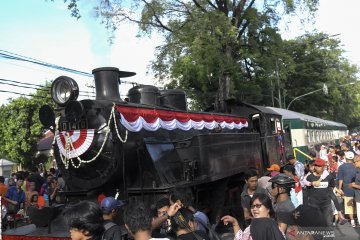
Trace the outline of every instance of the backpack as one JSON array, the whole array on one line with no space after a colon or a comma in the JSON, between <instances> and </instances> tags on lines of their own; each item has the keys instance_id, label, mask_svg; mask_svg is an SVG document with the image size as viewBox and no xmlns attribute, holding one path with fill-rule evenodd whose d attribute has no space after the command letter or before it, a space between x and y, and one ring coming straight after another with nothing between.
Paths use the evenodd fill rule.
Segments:
<instances>
[{"instance_id":1,"label":"backpack","mask_svg":"<svg viewBox=\"0 0 360 240\"><path fill-rule=\"evenodd\" d=\"M201 219L197 219L197 222L201 224L207 231L208 237L209 235L210 240L220 240L220 238L216 232L215 233L215 229L216 225L212 225L212 226L209 224L204 223Z\"/></svg>"},{"instance_id":2,"label":"backpack","mask_svg":"<svg viewBox=\"0 0 360 240\"><path fill-rule=\"evenodd\" d=\"M111 228L111 227L116 226L116 224L112 222L108 222L104 225L105 231L105 232Z\"/></svg>"},{"instance_id":3,"label":"backpack","mask_svg":"<svg viewBox=\"0 0 360 240\"><path fill-rule=\"evenodd\" d=\"M107 231L113 227L117 225L113 222L106 222L108 223L104 224L105 231L104 231L102 239L105 240L109 240L111 239L106 239L104 238L106 234Z\"/></svg>"}]
</instances>

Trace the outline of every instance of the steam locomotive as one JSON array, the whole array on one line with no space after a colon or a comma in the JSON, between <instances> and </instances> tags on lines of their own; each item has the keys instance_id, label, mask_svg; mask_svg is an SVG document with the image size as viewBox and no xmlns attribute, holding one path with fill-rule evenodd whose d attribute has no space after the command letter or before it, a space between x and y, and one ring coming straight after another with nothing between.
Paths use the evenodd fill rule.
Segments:
<instances>
[{"instance_id":1,"label":"steam locomotive","mask_svg":"<svg viewBox=\"0 0 360 240\"><path fill-rule=\"evenodd\" d=\"M78 101L79 91L77 83L69 77L61 76L54 80L51 87L52 98L58 107L54 110L47 106L40 108L39 117L44 127L52 129L55 133L54 150L55 158L68 186L67 194L97 194L114 195L118 193L123 200L131 196L142 195L155 196L175 187L188 186L201 193L196 195L201 197L204 193L218 188L222 195L225 189L238 184L244 172L250 168L256 168L261 174L265 168L274 163L283 163L286 155L292 153L292 144L302 138L297 133L298 121L315 123L321 127L319 133L326 132L329 137L318 138L319 141L331 141L346 133L346 125L324 120L282 109L259 106L238 102L228 102L228 113L200 112L188 112L186 93L178 89L160 90L154 86L147 85L137 86L130 89L126 101L120 98L119 90L120 78L131 77L136 73L121 71L116 68L106 67L93 70L95 82L96 100L89 99ZM292 139L291 135L296 135L297 140ZM284 122L287 129L281 129ZM309 131L302 131L305 135ZM308 145L315 142L308 141Z\"/></svg>"},{"instance_id":2,"label":"steam locomotive","mask_svg":"<svg viewBox=\"0 0 360 240\"><path fill-rule=\"evenodd\" d=\"M255 168L261 171L272 163L282 161L286 149L278 137L281 130L281 115L267 108L242 103L232 104L228 114L209 112L192 112L187 109L186 92L177 89L162 90L150 85L137 86L129 90L127 102L120 98L119 91L120 78L132 76L136 73L120 71L116 68L106 67L93 70L96 92L96 100L77 100L79 89L77 83L69 77L61 76L54 80L51 89L52 97L58 107L54 110L44 105L39 112L40 120L45 127L53 130L55 134L54 149L55 158L68 186L68 193L102 193L114 195L116 191L124 198L134 195L140 195L163 193L174 187L187 186L199 189L212 189L219 181L228 184L239 179L246 169Z\"/></svg>"},{"instance_id":3,"label":"steam locomotive","mask_svg":"<svg viewBox=\"0 0 360 240\"><path fill-rule=\"evenodd\" d=\"M330 140L344 133L346 126L337 123L326 121L286 110L253 105L240 102L228 102L228 113L202 112L188 112L186 93L178 89L162 90L150 85L136 86L129 90L127 100L120 99L119 90L120 78L130 77L136 74L111 67L93 69L96 93L96 99L77 100L80 88L72 78L61 76L54 80L51 87L52 100L58 105L54 110L46 104L39 110L39 118L44 127L53 131L55 137L53 145L55 160L66 181L67 189L63 193L70 199L92 198L102 193L108 196L117 196L121 199L126 199L140 197L151 204L174 187L189 187L194 191L198 205L212 209L210 219L215 220L220 215L222 210L232 204L241 210L241 204L228 201L226 191L241 186L244 172L251 168L257 169L260 174L273 163L284 163L285 156L293 152L291 134L298 136L299 121L319 124L318 133L333 131L326 140ZM45 236L49 239L68 236L68 229L58 227L65 225L52 208L43 208L32 213L33 219L39 222L28 236ZM17 232L6 232L3 238L16 239ZM305 134L312 130L300 131ZM48 229L38 227L48 225ZM308 141L309 145L315 141Z\"/></svg>"}]
</instances>

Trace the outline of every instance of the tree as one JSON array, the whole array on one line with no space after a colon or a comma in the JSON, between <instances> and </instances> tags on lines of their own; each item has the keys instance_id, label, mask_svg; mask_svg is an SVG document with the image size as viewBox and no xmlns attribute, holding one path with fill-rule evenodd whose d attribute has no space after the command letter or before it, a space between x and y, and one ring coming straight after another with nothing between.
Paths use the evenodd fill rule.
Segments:
<instances>
[{"instance_id":1,"label":"tree","mask_svg":"<svg viewBox=\"0 0 360 240\"><path fill-rule=\"evenodd\" d=\"M342 122L351 125L357 125L359 96L355 93L359 85L343 85L355 81L358 69L343 58L339 41L323 33L305 35L285 42L278 33L277 25L281 17L300 11L301 15L310 17L317 11L318 1L306 0L283 0L263 1L263 5L254 0L237 0L233 1L217 0L193 0L189 1L173 0L148 0L134 1L132 6L123 5L121 1L111 0L102 0L96 8L97 14L109 29L115 30L117 25L126 20L138 23L144 34L151 34L154 30L164 35L165 43L157 48L156 60L152 64L152 69L160 80L167 82L167 88L184 88L193 100L197 109L202 110L215 102L215 108L219 111L226 111L225 100L231 98L260 105L270 105L284 107L295 97L322 87L325 82L329 87L329 95L315 94L295 102L292 106L293 110L324 118ZM79 12L76 5L80 0L71 0L69 7L78 18ZM344 103L353 107L343 108ZM275 97L275 89L279 94Z\"/></svg>"},{"instance_id":2,"label":"tree","mask_svg":"<svg viewBox=\"0 0 360 240\"><path fill-rule=\"evenodd\" d=\"M340 41L330 37L323 33L305 35L293 40L286 41L282 47L283 57L278 57L279 65L279 73L283 87L286 91L285 101L288 103L297 96L322 88L323 84L327 85L329 90L329 94L325 95L320 91L314 94L304 97L299 101L295 101L291 106L291 110L319 117L344 123L351 127L359 124L358 120L359 114L359 99L358 94L360 87L356 75L359 69L354 65L350 64L348 60L343 57L343 51L340 45Z\"/></svg>"},{"instance_id":3,"label":"tree","mask_svg":"<svg viewBox=\"0 0 360 240\"><path fill-rule=\"evenodd\" d=\"M130 21L138 23L142 31L146 34L150 34L155 30L164 35L165 43L157 49L157 58L152 64L152 69L160 80L170 80L169 87L180 87L190 91L191 95L202 109L215 101L215 108L219 111L226 111L225 101L230 98L239 96L246 97L249 92L257 94L260 90L260 86L253 83L254 72L258 70L256 58L260 56L277 41L281 39L277 32L276 26L282 15L291 14L298 10L312 14L317 10L318 0L275 0L271 1L239 0L230 1L226 0L194 0L190 1L174 0L149 0L133 1L130 7L128 2L116 0L101 0L99 6L96 7L97 14L103 21L109 29L115 30L117 25L124 21ZM80 16L77 4L80 0L64 0L69 3L69 8L76 17Z\"/></svg>"},{"instance_id":4,"label":"tree","mask_svg":"<svg viewBox=\"0 0 360 240\"><path fill-rule=\"evenodd\" d=\"M15 162L23 164L25 166L31 165L34 159L35 154L37 151L37 143L42 135L42 130L43 128L39 120L38 114L40 107L46 104L52 104L49 95L49 87L48 83L44 88L37 90L35 94L30 98L24 97L13 99L7 104L0 107L0 135L2 136L0 139L0 154Z\"/></svg>"}]
</instances>

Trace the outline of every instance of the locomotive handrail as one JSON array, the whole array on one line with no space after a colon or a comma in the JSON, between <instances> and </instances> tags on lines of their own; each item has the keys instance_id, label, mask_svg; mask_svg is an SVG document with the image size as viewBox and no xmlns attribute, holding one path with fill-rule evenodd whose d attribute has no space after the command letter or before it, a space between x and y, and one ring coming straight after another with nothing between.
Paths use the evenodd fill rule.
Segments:
<instances>
[{"instance_id":1,"label":"locomotive handrail","mask_svg":"<svg viewBox=\"0 0 360 240\"><path fill-rule=\"evenodd\" d=\"M314 158L309 155L305 153L297 148L293 148L294 156L296 160L296 152L298 152L307 158L309 158L311 160Z\"/></svg>"}]
</instances>

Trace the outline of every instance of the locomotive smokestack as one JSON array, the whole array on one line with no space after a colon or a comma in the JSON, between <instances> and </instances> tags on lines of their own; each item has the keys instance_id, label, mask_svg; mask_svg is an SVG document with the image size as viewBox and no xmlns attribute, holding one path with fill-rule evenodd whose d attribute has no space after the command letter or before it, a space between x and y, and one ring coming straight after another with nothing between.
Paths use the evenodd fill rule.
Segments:
<instances>
[{"instance_id":1,"label":"locomotive smokestack","mask_svg":"<svg viewBox=\"0 0 360 240\"><path fill-rule=\"evenodd\" d=\"M92 71L94 75L95 80L96 96L96 100L121 100L119 90L120 78L123 77L129 77L135 75L135 73L131 72L127 72L121 71L120 72L118 68L110 67L105 67L101 68L97 68Z\"/></svg>"}]
</instances>

